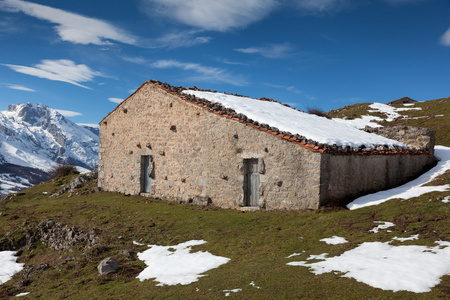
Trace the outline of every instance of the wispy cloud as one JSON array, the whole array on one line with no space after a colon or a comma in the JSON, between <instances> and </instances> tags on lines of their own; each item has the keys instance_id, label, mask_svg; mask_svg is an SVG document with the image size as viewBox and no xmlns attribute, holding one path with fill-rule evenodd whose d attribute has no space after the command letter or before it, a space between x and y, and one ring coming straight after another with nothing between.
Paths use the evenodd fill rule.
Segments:
<instances>
[{"instance_id":1,"label":"wispy cloud","mask_svg":"<svg viewBox=\"0 0 450 300\"><path fill-rule=\"evenodd\" d=\"M212 38L207 36L197 36L198 32L196 31L183 31L181 32L176 32L168 33L158 38L152 39L147 39L142 41L141 43L143 47L152 48L174 48L189 47L202 44L208 43Z\"/></svg>"},{"instance_id":2,"label":"wispy cloud","mask_svg":"<svg viewBox=\"0 0 450 300\"><path fill-rule=\"evenodd\" d=\"M264 84L266 85L275 88L279 89L283 89L292 93L300 95L309 100L315 100L318 99L314 96L305 92L306 91L301 90L294 86L287 86L269 83Z\"/></svg>"},{"instance_id":3,"label":"wispy cloud","mask_svg":"<svg viewBox=\"0 0 450 300\"><path fill-rule=\"evenodd\" d=\"M116 98L112 97L107 99L110 100L108 101L119 104L120 103L124 100L120 98Z\"/></svg>"},{"instance_id":4,"label":"wispy cloud","mask_svg":"<svg viewBox=\"0 0 450 300\"><path fill-rule=\"evenodd\" d=\"M445 46L450 46L450 28L441 36L440 41L440 43Z\"/></svg>"},{"instance_id":5,"label":"wispy cloud","mask_svg":"<svg viewBox=\"0 0 450 300\"><path fill-rule=\"evenodd\" d=\"M90 89L80 83L92 81L95 76L104 76L100 73L92 70L87 66L83 64L76 64L70 60L42 60L40 64L38 64L33 67L24 66L8 64L2 64L17 72L45 79L64 82L72 84L83 88Z\"/></svg>"},{"instance_id":6,"label":"wispy cloud","mask_svg":"<svg viewBox=\"0 0 450 300\"><path fill-rule=\"evenodd\" d=\"M235 52L236 51L248 54L258 54L264 57L269 58L284 58L290 56L292 53L293 48L289 43L285 43L283 44L268 44L263 46L255 47L243 48L235 49Z\"/></svg>"},{"instance_id":7,"label":"wispy cloud","mask_svg":"<svg viewBox=\"0 0 450 300\"><path fill-rule=\"evenodd\" d=\"M270 13L278 4L278 0L248 0L246 1L238 0L143 0L149 13L153 15L156 13L165 17L172 18L183 24L206 30L221 31L225 31L235 28L242 27L260 20Z\"/></svg>"},{"instance_id":8,"label":"wispy cloud","mask_svg":"<svg viewBox=\"0 0 450 300\"><path fill-rule=\"evenodd\" d=\"M239 86L247 84L247 82L241 76L232 74L226 70L219 68L201 65L202 64L187 62L183 62L175 60L158 60L151 64L151 67L163 69L171 68L175 68L196 73L194 76L190 75L191 78L199 81L203 81L224 82L230 84Z\"/></svg>"},{"instance_id":9,"label":"wispy cloud","mask_svg":"<svg viewBox=\"0 0 450 300\"><path fill-rule=\"evenodd\" d=\"M31 92L36 92L36 90L20 85L12 84L5 84L7 88L13 89L16 90Z\"/></svg>"},{"instance_id":10,"label":"wispy cloud","mask_svg":"<svg viewBox=\"0 0 450 300\"><path fill-rule=\"evenodd\" d=\"M54 109L62 115L66 117L68 117L81 116L82 114L78 112L71 111L58 109Z\"/></svg>"},{"instance_id":11,"label":"wispy cloud","mask_svg":"<svg viewBox=\"0 0 450 300\"><path fill-rule=\"evenodd\" d=\"M350 2L350 0L296 0L291 2L293 3L299 7L303 13L320 13L324 12L333 11L340 9L344 6L348 5Z\"/></svg>"},{"instance_id":12,"label":"wispy cloud","mask_svg":"<svg viewBox=\"0 0 450 300\"><path fill-rule=\"evenodd\" d=\"M2 0L0 3L0 10L12 12L21 12L30 16L56 24L54 28L60 36L62 40L79 44L88 44L105 45L110 44L110 41L115 41L133 45L137 44L137 39L131 34L105 21L87 17L55 8L43 5L20 0Z\"/></svg>"}]
</instances>

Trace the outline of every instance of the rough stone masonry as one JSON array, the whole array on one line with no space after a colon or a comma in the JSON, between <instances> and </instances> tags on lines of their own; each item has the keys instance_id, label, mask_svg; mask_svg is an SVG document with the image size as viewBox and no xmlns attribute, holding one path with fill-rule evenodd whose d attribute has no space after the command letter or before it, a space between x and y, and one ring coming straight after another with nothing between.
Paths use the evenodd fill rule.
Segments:
<instances>
[{"instance_id":1,"label":"rough stone masonry","mask_svg":"<svg viewBox=\"0 0 450 300\"><path fill-rule=\"evenodd\" d=\"M313 209L328 205L343 205L361 195L396 186L418 175L435 162L432 152L423 150L369 149L332 149L323 145L306 143L288 134L281 133L233 116L233 112L217 109L205 100L191 99L179 93L180 88L174 88L156 81L150 81L145 83L100 122L99 171L99 187L107 191L116 191L128 194L143 194L166 200L175 200L201 204L212 204L220 207L248 209L286 209L290 210Z\"/></svg>"}]
</instances>

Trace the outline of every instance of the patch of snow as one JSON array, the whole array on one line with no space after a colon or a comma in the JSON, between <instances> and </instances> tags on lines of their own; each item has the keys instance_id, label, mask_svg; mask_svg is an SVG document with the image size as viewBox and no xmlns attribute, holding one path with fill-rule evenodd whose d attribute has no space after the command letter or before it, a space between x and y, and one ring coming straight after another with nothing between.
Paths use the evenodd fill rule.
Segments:
<instances>
[{"instance_id":1,"label":"patch of snow","mask_svg":"<svg viewBox=\"0 0 450 300\"><path fill-rule=\"evenodd\" d=\"M22 292L24 293L20 293L16 295L16 297L20 297L25 296L31 293L29 292Z\"/></svg>"},{"instance_id":2,"label":"patch of snow","mask_svg":"<svg viewBox=\"0 0 450 300\"><path fill-rule=\"evenodd\" d=\"M363 196L348 204L347 207L351 210L367 206L377 205L386 201L397 198L404 199L408 199L413 197L417 197L423 194L435 191L446 191L450 189L450 184L438 186L424 186L433 180L438 176L443 174L448 170L450 170L450 147L440 146L435 146L435 156L439 158L440 160L437 165L427 172L416 179L396 188L391 189Z\"/></svg>"},{"instance_id":3,"label":"patch of snow","mask_svg":"<svg viewBox=\"0 0 450 300\"><path fill-rule=\"evenodd\" d=\"M298 256L305 252L305 250L303 250L302 253L294 253L286 257L286 258L290 258L296 256Z\"/></svg>"},{"instance_id":4,"label":"patch of snow","mask_svg":"<svg viewBox=\"0 0 450 300\"><path fill-rule=\"evenodd\" d=\"M379 221L374 221L374 223L382 223L382 224L377 226L370 230L369 231L374 233L378 233L379 231L380 230L395 226L395 224L391 222Z\"/></svg>"},{"instance_id":5,"label":"patch of snow","mask_svg":"<svg viewBox=\"0 0 450 300\"><path fill-rule=\"evenodd\" d=\"M449 203L450 201L450 196L445 197L442 201L444 203Z\"/></svg>"},{"instance_id":6,"label":"patch of snow","mask_svg":"<svg viewBox=\"0 0 450 300\"><path fill-rule=\"evenodd\" d=\"M262 288L261 287L256 285L254 282L255 281L253 281L248 284L258 289Z\"/></svg>"},{"instance_id":7,"label":"patch of snow","mask_svg":"<svg viewBox=\"0 0 450 300\"><path fill-rule=\"evenodd\" d=\"M346 243L348 242L345 238L337 236L333 236L332 238L326 238L319 240L324 242L326 242L325 243L334 245Z\"/></svg>"},{"instance_id":8,"label":"patch of snow","mask_svg":"<svg viewBox=\"0 0 450 300\"><path fill-rule=\"evenodd\" d=\"M405 147L405 144L357 129L350 125L299 111L285 106L276 102L263 101L251 98L229 95L221 93L208 92L188 90L184 90L183 93L194 95L197 97L206 99L212 102L219 103L225 107L234 109L237 113L241 113L253 120L264 123L283 131L301 135L323 144L342 146L343 145L354 147L362 146L385 145L391 146L396 145Z\"/></svg>"},{"instance_id":9,"label":"patch of snow","mask_svg":"<svg viewBox=\"0 0 450 300\"><path fill-rule=\"evenodd\" d=\"M378 127L382 127L384 126L372 121L378 121L380 122L384 120L380 118L380 117L368 115L362 115L361 118L351 119L347 119L335 118L331 119L333 120L340 123L347 124L359 129L364 128L367 126L374 128Z\"/></svg>"},{"instance_id":10,"label":"patch of snow","mask_svg":"<svg viewBox=\"0 0 450 300\"><path fill-rule=\"evenodd\" d=\"M192 246L200 245L206 243L206 241L200 240L192 240L173 246L167 246L149 245L150 249L137 254L139 259L144 261L147 266L137 277L142 281L148 279L154 278L159 282L158 286L167 285L173 285L180 284L185 285L196 281L203 276L202 273L218 267L226 263L231 259L210 254L212 253L199 251L194 253L190 253Z\"/></svg>"},{"instance_id":11,"label":"patch of snow","mask_svg":"<svg viewBox=\"0 0 450 300\"><path fill-rule=\"evenodd\" d=\"M15 273L20 272L23 268L24 264L22 263L16 263L17 257L15 256L16 252L14 251L0 251L0 285L6 282L11 279L11 278Z\"/></svg>"},{"instance_id":12,"label":"patch of snow","mask_svg":"<svg viewBox=\"0 0 450 300\"><path fill-rule=\"evenodd\" d=\"M320 260L326 259L326 256L329 254L327 253L323 253L319 255L310 255L307 259L307 260L311 260L315 259Z\"/></svg>"},{"instance_id":13,"label":"patch of snow","mask_svg":"<svg viewBox=\"0 0 450 300\"><path fill-rule=\"evenodd\" d=\"M388 105L380 103L374 103L368 106L374 110L369 110L369 112L378 112L383 113L388 116L387 117L386 121L390 122L402 116L397 112L401 111L416 110L421 110L421 108L398 108Z\"/></svg>"},{"instance_id":14,"label":"patch of snow","mask_svg":"<svg viewBox=\"0 0 450 300\"><path fill-rule=\"evenodd\" d=\"M145 244L134 241L133 240L133 244L136 245L140 246L144 246Z\"/></svg>"},{"instance_id":15,"label":"patch of snow","mask_svg":"<svg viewBox=\"0 0 450 300\"><path fill-rule=\"evenodd\" d=\"M236 293L242 291L242 289L234 289L232 290L223 290L224 293L225 291L225 297L231 296L229 295L232 293Z\"/></svg>"},{"instance_id":16,"label":"patch of snow","mask_svg":"<svg viewBox=\"0 0 450 300\"><path fill-rule=\"evenodd\" d=\"M411 245L407 246L395 246L389 245L389 242L366 242L360 245L356 248L345 252L340 256L325 258L323 262L309 263L305 261L297 261L288 263L288 265L295 266L304 266L310 268L313 273L318 275L335 271L346 273L341 277L353 278L358 281L383 290L402 291L408 291L418 293L431 292L431 288L440 283L440 278L450 273L450 264L442 262L450 261L450 242L444 241L437 241L438 246L432 247Z\"/></svg>"},{"instance_id":17,"label":"patch of snow","mask_svg":"<svg viewBox=\"0 0 450 300\"><path fill-rule=\"evenodd\" d=\"M403 106L413 106L416 104L414 103L403 103Z\"/></svg>"},{"instance_id":18,"label":"patch of snow","mask_svg":"<svg viewBox=\"0 0 450 300\"><path fill-rule=\"evenodd\" d=\"M417 235L413 235L409 237L403 238L393 237L392 240L396 240L402 242L411 240L415 240L419 239L419 234L415 234Z\"/></svg>"},{"instance_id":19,"label":"patch of snow","mask_svg":"<svg viewBox=\"0 0 450 300\"><path fill-rule=\"evenodd\" d=\"M368 106L372 109L367 112L378 113L383 113L388 117L385 119L383 119L377 116L369 115L363 115L359 118L348 120L337 118L333 118L333 120L340 123L347 124L360 129L368 126L373 128L378 127L382 127L380 124L376 123L384 120L389 122L401 117L405 118L408 116L403 116L397 112L401 111L414 110L421 110L421 108L398 108L388 105L380 103L374 103Z\"/></svg>"}]
</instances>

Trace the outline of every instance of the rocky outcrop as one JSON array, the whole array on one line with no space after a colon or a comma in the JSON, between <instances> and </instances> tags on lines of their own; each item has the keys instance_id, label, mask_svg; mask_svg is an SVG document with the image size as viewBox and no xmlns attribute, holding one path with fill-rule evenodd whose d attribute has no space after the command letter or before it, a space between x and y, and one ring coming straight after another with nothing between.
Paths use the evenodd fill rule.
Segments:
<instances>
[{"instance_id":1,"label":"rocky outcrop","mask_svg":"<svg viewBox=\"0 0 450 300\"><path fill-rule=\"evenodd\" d=\"M96 246L99 243L98 230L92 230L89 232L85 232L79 229L74 226L69 226L64 223L56 223L52 220L48 220L50 221L42 222L38 225L36 235L36 239L38 239L47 246L55 250L70 251L74 245L78 245L86 247Z\"/></svg>"},{"instance_id":2,"label":"rocky outcrop","mask_svg":"<svg viewBox=\"0 0 450 300\"><path fill-rule=\"evenodd\" d=\"M80 188L82 187L90 181L93 180L97 180L98 176L98 172L94 171L86 174L83 174L79 176L70 182L70 183L51 195L50 197L57 197L65 193L66 192L71 193L75 192L75 190ZM96 187L92 192L95 192L100 191L100 188Z\"/></svg>"},{"instance_id":3,"label":"rocky outcrop","mask_svg":"<svg viewBox=\"0 0 450 300\"><path fill-rule=\"evenodd\" d=\"M396 140L402 142L406 144L411 148L419 150L427 151L434 154L435 136L435 131L427 128L416 127L410 126L394 126L392 127L382 127L376 128L366 127L364 130L367 132L377 134L385 137L391 139Z\"/></svg>"}]
</instances>

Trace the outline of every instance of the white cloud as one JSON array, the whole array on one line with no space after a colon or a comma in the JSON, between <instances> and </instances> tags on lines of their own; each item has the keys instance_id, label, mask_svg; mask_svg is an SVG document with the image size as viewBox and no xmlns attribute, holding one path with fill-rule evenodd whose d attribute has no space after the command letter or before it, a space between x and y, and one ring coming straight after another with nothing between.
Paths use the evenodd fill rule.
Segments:
<instances>
[{"instance_id":1,"label":"white cloud","mask_svg":"<svg viewBox=\"0 0 450 300\"><path fill-rule=\"evenodd\" d=\"M270 13L277 5L277 0L213 0L144 0L144 3L147 4L147 11L153 15L155 12L166 17L172 18L184 24L195 27L207 30L220 31L225 31L233 28L242 27L260 20Z\"/></svg>"},{"instance_id":2,"label":"white cloud","mask_svg":"<svg viewBox=\"0 0 450 300\"><path fill-rule=\"evenodd\" d=\"M138 41L133 35L104 21L83 16L73 13L43 5L20 0L4 0L0 2L0 10L12 12L21 12L34 17L56 24L55 29L62 40L80 44L88 44L105 45L110 44L109 40L135 45Z\"/></svg>"},{"instance_id":3,"label":"white cloud","mask_svg":"<svg viewBox=\"0 0 450 300\"><path fill-rule=\"evenodd\" d=\"M62 115L66 117L68 117L81 116L82 114L78 112L71 111L58 109L54 109Z\"/></svg>"},{"instance_id":4,"label":"white cloud","mask_svg":"<svg viewBox=\"0 0 450 300\"><path fill-rule=\"evenodd\" d=\"M292 54L292 47L289 43L286 43L282 44L269 44L264 46L256 47L243 48L235 49L235 51L236 51L248 54L258 54L264 57L269 58L284 58Z\"/></svg>"},{"instance_id":5,"label":"white cloud","mask_svg":"<svg viewBox=\"0 0 450 300\"><path fill-rule=\"evenodd\" d=\"M77 125L82 126L90 127L95 128L99 128L99 124L85 123L76 123Z\"/></svg>"},{"instance_id":6,"label":"white cloud","mask_svg":"<svg viewBox=\"0 0 450 300\"><path fill-rule=\"evenodd\" d=\"M450 46L450 28L441 36L440 40L441 44L445 46Z\"/></svg>"},{"instance_id":7,"label":"white cloud","mask_svg":"<svg viewBox=\"0 0 450 300\"><path fill-rule=\"evenodd\" d=\"M36 92L36 90L20 85L10 84L6 84L6 85L8 88L22 91L35 92Z\"/></svg>"},{"instance_id":8,"label":"white cloud","mask_svg":"<svg viewBox=\"0 0 450 300\"><path fill-rule=\"evenodd\" d=\"M120 103L124 100L120 98L116 98L110 97L112 98L108 98L108 100L114 103Z\"/></svg>"},{"instance_id":9,"label":"white cloud","mask_svg":"<svg viewBox=\"0 0 450 300\"><path fill-rule=\"evenodd\" d=\"M297 0L293 1L296 5L306 13L309 12L317 13L322 12L328 11L340 8L342 6L348 4L349 0Z\"/></svg>"},{"instance_id":10,"label":"white cloud","mask_svg":"<svg viewBox=\"0 0 450 300\"><path fill-rule=\"evenodd\" d=\"M157 68L163 69L170 68L176 68L197 73L194 77L191 73L191 79L199 81L203 81L224 82L230 84L239 86L247 84L247 83L241 76L237 76L230 73L223 69L214 67L204 66L198 63L182 62L175 60L159 60L151 64L152 67Z\"/></svg>"},{"instance_id":11,"label":"white cloud","mask_svg":"<svg viewBox=\"0 0 450 300\"><path fill-rule=\"evenodd\" d=\"M163 36L155 39L151 39L143 41L142 44L143 47L152 48L170 48L189 47L197 45L202 44L208 43L211 39L211 37L201 36L196 36L197 32L195 31L186 31L184 32L175 32L166 34Z\"/></svg>"},{"instance_id":12,"label":"white cloud","mask_svg":"<svg viewBox=\"0 0 450 300\"><path fill-rule=\"evenodd\" d=\"M41 63L31 67L7 64L3 64L6 66L17 72L46 79L65 82L88 89L91 89L79 83L92 81L94 77L103 75L101 73L93 71L87 66L83 64L76 65L72 60L42 60Z\"/></svg>"}]
</instances>

